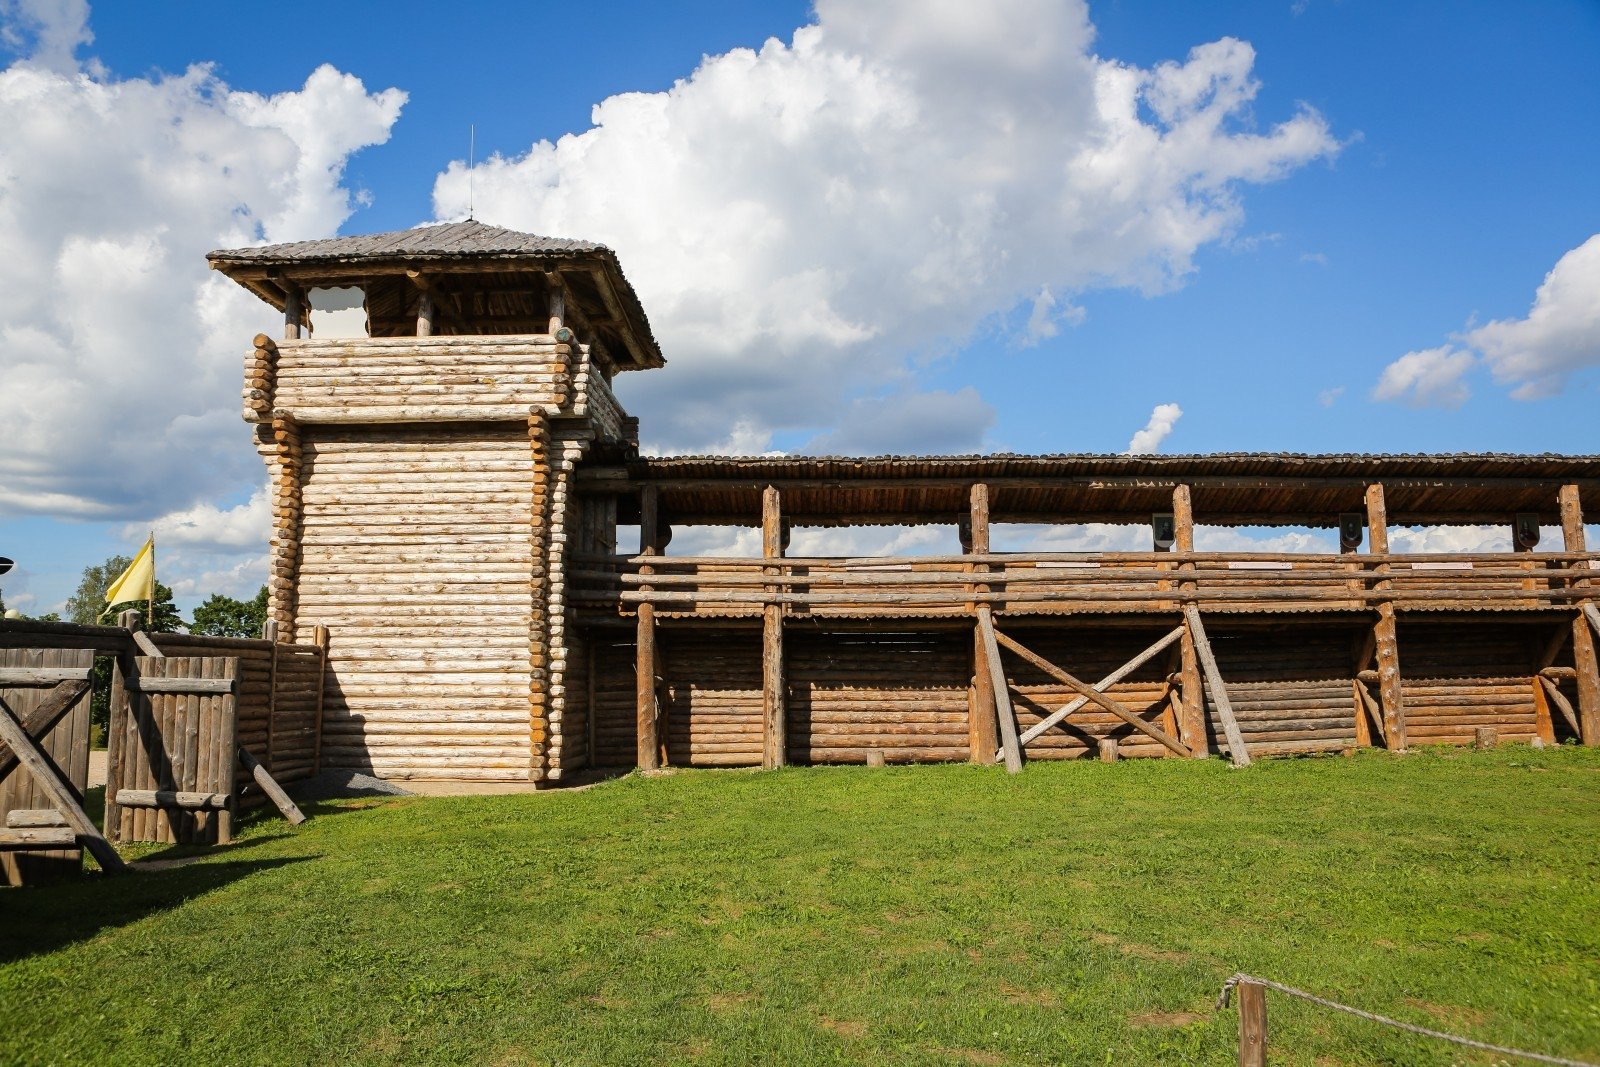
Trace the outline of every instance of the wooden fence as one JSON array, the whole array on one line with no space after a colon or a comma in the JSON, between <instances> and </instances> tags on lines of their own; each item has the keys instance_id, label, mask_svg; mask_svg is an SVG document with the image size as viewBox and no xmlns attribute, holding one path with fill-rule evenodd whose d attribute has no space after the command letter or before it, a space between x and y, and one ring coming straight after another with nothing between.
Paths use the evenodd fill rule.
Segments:
<instances>
[{"instance_id":1,"label":"wooden fence","mask_svg":"<svg viewBox=\"0 0 1600 1067\"><path fill-rule=\"evenodd\" d=\"M325 631L319 631L320 643L290 643L261 640L158 633L144 635L165 655L175 657L230 657L239 660L239 677L236 695L239 746L253 753L280 784L308 778L319 769L323 682L327 643ZM133 634L123 627L38 622L33 620L0 620L0 649L86 649L118 659L128 670L136 650Z\"/></svg>"},{"instance_id":2,"label":"wooden fence","mask_svg":"<svg viewBox=\"0 0 1600 1067\"><path fill-rule=\"evenodd\" d=\"M85 649L0 649L0 703L35 740L40 750L81 797L87 783L90 739L90 701L87 683L93 666L93 652ZM21 765L18 753L5 746L0 748L0 868L4 883L14 885L36 883L79 871L82 852L55 806L55 797L31 770ZM30 721L51 699L60 684L76 682L82 687L55 724L30 730ZM52 843L65 847L42 847Z\"/></svg>"}]
</instances>

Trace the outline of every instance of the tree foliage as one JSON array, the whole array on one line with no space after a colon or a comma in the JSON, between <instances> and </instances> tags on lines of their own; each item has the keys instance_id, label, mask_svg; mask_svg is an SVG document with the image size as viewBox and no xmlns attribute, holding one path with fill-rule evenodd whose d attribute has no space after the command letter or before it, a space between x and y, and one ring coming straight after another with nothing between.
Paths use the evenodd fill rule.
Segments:
<instances>
[{"instance_id":1,"label":"tree foliage","mask_svg":"<svg viewBox=\"0 0 1600 1067\"><path fill-rule=\"evenodd\" d=\"M223 594L214 594L194 609L190 632L199 635L248 638L260 637L267 616L268 604L268 589L264 584L255 597L248 601L242 601Z\"/></svg>"}]
</instances>

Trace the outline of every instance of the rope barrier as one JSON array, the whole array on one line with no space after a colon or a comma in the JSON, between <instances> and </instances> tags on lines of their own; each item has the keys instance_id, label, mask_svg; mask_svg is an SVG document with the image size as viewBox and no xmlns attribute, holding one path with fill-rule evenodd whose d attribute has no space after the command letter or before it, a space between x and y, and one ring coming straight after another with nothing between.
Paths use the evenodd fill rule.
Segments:
<instances>
[{"instance_id":1,"label":"rope barrier","mask_svg":"<svg viewBox=\"0 0 1600 1067\"><path fill-rule=\"evenodd\" d=\"M1229 1005L1233 989L1242 982L1252 983L1338 1011L1422 1036L1438 1039L1477 1049L1565 1067L1600 1067L1592 1062L1546 1055L1487 1043L1415 1025L1332 1001L1284 984L1242 973L1236 973L1225 981L1217 1001L1217 1010L1222 1010Z\"/></svg>"}]
</instances>

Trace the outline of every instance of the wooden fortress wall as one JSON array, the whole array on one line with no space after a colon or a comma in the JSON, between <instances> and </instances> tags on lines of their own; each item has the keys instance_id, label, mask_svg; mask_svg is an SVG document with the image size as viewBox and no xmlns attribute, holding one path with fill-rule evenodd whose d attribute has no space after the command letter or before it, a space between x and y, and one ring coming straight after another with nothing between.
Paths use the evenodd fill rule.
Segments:
<instances>
[{"instance_id":1,"label":"wooden fortress wall","mask_svg":"<svg viewBox=\"0 0 1600 1067\"><path fill-rule=\"evenodd\" d=\"M790 762L804 764L863 763L874 749L890 763L964 761L970 757L969 713L974 667L970 634L941 628L929 631L801 631L788 638L785 700ZM1418 618L1399 624L1409 744L1471 745L1477 726L1494 727L1502 741L1556 743L1576 736L1561 716L1552 716L1536 681L1538 651L1549 638L1550 626L1502 618L1470 621ZM1369 625L1335 618L1274 627L1213 625L1212 640L1246 744L1254 755L1340 752L1375 742L1357 737L1360 709L1354 658ZM659 639L667 763L680 766L761 766L762 760L761 626L665 624ZM636 760L635 643L615 630L594 632L586 643L595 669L572 725L585 732L592 713L595 764L626 767ZM1043 622L1012 627L1029 647L1087 679L1111 672L1160 635L1162 626L1089 628ZM1165 748L1092 705L1028 745L1030 759L1093 758L1101 738L1116 738L1123 757L1163 757ZM1159 657L1106 691L1124 704L1176 734L1166 693L1171 663ZM1025 663L1011 669L1018 728L1025 731L1076 694ZM1214 701L1208 701L1206 727L1212 752L1223 744Z\"/></svg>"}]
</instances>

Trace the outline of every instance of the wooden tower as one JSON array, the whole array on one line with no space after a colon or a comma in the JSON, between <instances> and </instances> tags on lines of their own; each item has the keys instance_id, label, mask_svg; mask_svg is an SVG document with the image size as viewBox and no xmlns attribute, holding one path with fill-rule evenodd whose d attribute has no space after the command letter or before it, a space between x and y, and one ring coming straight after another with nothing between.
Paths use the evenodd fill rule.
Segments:
<instances>
[{"instance_id":1,"label":"wooden tower","mask_svg":"<svg viewBox=\"0 0 1600 1067\"><path fill-rule=\"evenodd\" d=\"M572 482L575 465L593 444L636 441L636 430L609 388L616 373L661 366L664 362L639 301L610 250L597 244L529 235L468 221L393 233L213 252L210 264L286 314L282 341L259 335L247 360L244 411L272 480L271 615L283 640L325 624L332 635L322 735L324 764L394 778L547 781L588 758L564 745L561 725L571 652L563 574L568 547L614 552L615 515L586 515L580 531ZM353 308L342 330L328 330L317 307Z\"/></svg>"}]
</instances>

